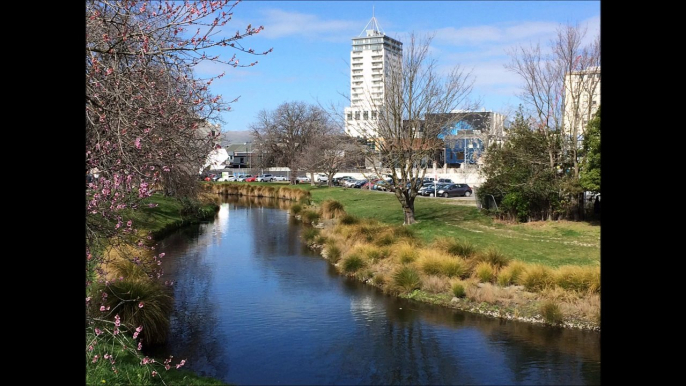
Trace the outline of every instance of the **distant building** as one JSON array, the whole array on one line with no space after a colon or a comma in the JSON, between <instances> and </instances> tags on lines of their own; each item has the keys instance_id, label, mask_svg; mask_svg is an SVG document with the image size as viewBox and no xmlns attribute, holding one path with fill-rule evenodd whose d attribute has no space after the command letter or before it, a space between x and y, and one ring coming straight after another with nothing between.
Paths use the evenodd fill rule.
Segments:
<instances>
[{"instance_id":1,"label":"distant building","mask_svg":"<svg viewBox=\"0 0 686 386\"><path fill-rule=\"evenodd\" d=\"M350 106L345 108L345 132L349 135L355 137L376 137L378 132L378 117L384 102L387 90L385 84L388 77L394 76L396 71L400 71L402 63L402 43L385 35L378 25L376 18L372 17L362 33L356 38L352 38L352 50L350 56L351 69L350 80Z\"/></svg>"},{"instance_id":2,"label":"distant building","mask_svg":"<svg viewBox=\"0 0 686 386\"><path fill-rule=\"evenodd\" d=\"M459 167L466 164L471 165L480 163L480 158L491 143L502 141L504 134L504 115L489 111L476 112L472 111L455 111L447 114L427 114L426 120L439 119L450 122L438 137L444 141L444 149L443 154L439 156L439 164L446 164L453 167Z\"/></svg>"},{"instance_id":3,"label":"distant building","mask_svg":"<svg viewBox=\"0 0 686 386\"><path fill-rule=\"evenodd\" d=\"M593 117L600 105L601 84L601 72L600 67L592 67L585 70L566 74L564 84L563 115L563 129L567 136L572 136L576 135L578 140L581 140L586 127L588 123Z\"/></svg>"}]
</instances>

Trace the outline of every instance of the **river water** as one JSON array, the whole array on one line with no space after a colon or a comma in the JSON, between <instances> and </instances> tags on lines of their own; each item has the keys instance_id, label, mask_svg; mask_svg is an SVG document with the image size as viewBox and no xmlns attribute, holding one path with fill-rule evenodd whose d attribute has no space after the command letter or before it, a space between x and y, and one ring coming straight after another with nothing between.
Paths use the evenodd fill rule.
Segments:
<instances>
[{"instance_id":1,"label":"river water","mask_svg":"<svg viewBox=\"0 0 686 386\"><path fill-rule=\"evenodd\" d=\"M328 262L305 247L300 238L303 227L273 200L262 200L258 203L243 198L225 200L214 221L186 228L171 235L160 243L158 251L166 253L163 265L166 280L173 280L175 304L168 343L151 353L157 356L174 355L174 360L187 359L186 368L237 385L307 384L312 385L430 384L549 385L600 385L600 333L548 327L503 320L425 305L388 296L377 289L339 275Z\"/></svg>"}]
</instances>

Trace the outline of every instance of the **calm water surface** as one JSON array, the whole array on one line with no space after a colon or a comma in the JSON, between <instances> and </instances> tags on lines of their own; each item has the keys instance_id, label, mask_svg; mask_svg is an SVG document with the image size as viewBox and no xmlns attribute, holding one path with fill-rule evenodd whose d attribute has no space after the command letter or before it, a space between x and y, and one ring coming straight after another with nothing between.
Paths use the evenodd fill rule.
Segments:
<instances>
[{"instance_id":1,"label":"calm water surface","mask_svg":"<svg viewBox=\"0 0 686 386\"><path fill-rule=\"evenodd\" d=\"M253 201L234 199L223 204L214 222L188 228L171 235L160 244L160 251L165 252L164 267L166 280L174 280L175 309L172 316L170 340L153 355L174 355L175 360L187 359L186 368L238 385L308 384L313 385L338 384L462 384L583 385L600 384L600 333L575 331L501 320L400 300L383 294L376 289L338 275L327 261L303 247L300 237L303 227L273 200Z\"/></svg>"}]
</instances>

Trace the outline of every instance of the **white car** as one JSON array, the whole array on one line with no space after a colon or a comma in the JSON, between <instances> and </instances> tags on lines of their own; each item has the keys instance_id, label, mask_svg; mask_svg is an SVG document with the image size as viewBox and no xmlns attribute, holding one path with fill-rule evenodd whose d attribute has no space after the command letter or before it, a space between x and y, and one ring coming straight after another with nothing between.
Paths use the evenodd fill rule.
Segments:
<instances>
[{"instance_id":1,"label":"white car","mask_svg":"<svg viewBox=\"0 0 686 386\"><path fill-rule=\"evenodd\" d=\"M309 177L305 176L300 176L296 177L296 183L309 182L311 182L311 179Z\"/></svg>"},{"instance_id":2,"label":"white car","mask_svg":"<svg viewBox=\"0 0 686 386\"><path fill-rule=\"evenodd\" d=\"M287 181L287 178L284 176L273 176L272 179L272 181Z\"/></svg>"},{"instance_id":3,"label":"white car","mask_svg":"<svg viewBox=\"0 0 686 386\"><path fill-rule=\"evenodd\" d=\"M317 182L328 182L328 176L325 174L317 174L316 177L315 176Z\"/></svg>"},{"instance_id":4,"label":"white car","mask_svg":"<svg viewBox=\"0 0 686 386\"><path fill-rule=\"evenodd\" d=\"M274 180L274 175L270 174L265 174L258 176L256 179L257 182L270 182Z\"/></svg>"}]
</instances>

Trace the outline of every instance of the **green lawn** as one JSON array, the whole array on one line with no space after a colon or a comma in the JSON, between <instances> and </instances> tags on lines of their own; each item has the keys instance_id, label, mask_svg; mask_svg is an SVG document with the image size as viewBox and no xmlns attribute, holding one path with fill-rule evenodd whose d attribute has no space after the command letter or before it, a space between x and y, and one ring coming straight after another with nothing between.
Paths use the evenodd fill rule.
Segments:
<instances>
[{"instance_id":1,"label":"green lawn","mask_svg":"<svg viewBox=\"0 0 686 386\"><path fill-rule=\"evenodd\" d=\"M600 226L584 222L555 221L518 224L507 224L493 221L490 217L482 214L475 206L457 205L457 200L437 198L418 197L415 203L415 217L418 223L411 225L425 242L431 242L434 238L442 236L464 239L472 243L479 249L491 246L495 246L512 258L529 263L538 263L553 267L565 265L581 265L600 264ZM372 218L384 223L396 225L402 224L404 217L400 204L394 195L390 193L333 187L313 187L309 185L296 185L297 188L310 190L313 202L317 204L329 199L336 200L343 204L347 213L362 218Z\"/></svg>"}]
</instances>

